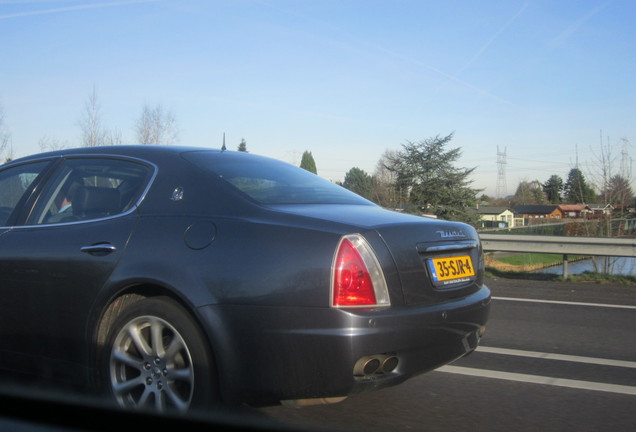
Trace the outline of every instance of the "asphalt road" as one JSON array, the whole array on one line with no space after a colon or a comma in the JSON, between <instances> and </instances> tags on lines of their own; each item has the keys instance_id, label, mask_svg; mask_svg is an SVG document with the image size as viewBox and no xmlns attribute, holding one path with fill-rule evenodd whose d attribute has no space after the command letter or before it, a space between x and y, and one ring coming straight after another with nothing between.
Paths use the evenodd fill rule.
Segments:
<instances>
[{"instance_id":1,"label":"asphalt road","mask_svg":"<svg viewBox=\"0 0 636 432\"><path fill-rule=\"evenodd\" d=\"M492 290L494 301L487 331L477 352L448 366L412 379L398 386L370 393L356 395L338 404L294 409L283 407L272 407L259 410L259 414L301 430L314 429L361 431L575 431L579 432L609 430L615 432L636 430L636 287L590 284L517 280L491 279L486 282Z\"/></svg>"}]
</instances>

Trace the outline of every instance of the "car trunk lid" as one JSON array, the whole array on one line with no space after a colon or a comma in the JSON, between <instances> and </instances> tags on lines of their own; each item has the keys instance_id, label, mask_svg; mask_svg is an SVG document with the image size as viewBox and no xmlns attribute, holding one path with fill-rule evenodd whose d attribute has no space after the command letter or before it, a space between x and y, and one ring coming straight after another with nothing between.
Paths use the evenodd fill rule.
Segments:
<instances>
[{"instance_id":1,"label":"car trunk lid","mask_svg":"<svg viewBox=\"0 0 636 432\"><path fill-rule=\"evenodd\" d=\"M376 248L376 252L381 260L386 274L393 274L391 267L397 268L397 278L394 283L399 283L406 304L434 303L467 295L478 290L483 283L483 256L480 241L475 229L466 224L384 210L376 206L346 205L287 205L275 206L276 210L344 225L343 230L356 231L368 235L368 231L375 232L388 250L388 255ZM389 255L392 259L392 263L386 262ZM377 244L373 239L369 238L372 245Z\"/></svg>"},{"instance_id":2,"label":"car trunk lid","mask_svg":"<svg viewBox=\"0 0 636 432\"><path fill-rule=\"evenodd\" d=\"M483 271L484 265L480 242L476 231L470 226L455 222L433 220L427 223L415 223L400 225L378 227L377 230L389 249L399 273L405 304L431 303L467 295L478 290L483 283Z\"/></svg>"}]
</instances>

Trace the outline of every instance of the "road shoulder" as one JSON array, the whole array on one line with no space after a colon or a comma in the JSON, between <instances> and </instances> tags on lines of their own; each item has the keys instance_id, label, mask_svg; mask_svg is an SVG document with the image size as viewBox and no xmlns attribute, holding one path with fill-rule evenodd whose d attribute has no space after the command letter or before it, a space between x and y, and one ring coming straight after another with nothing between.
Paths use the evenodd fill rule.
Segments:
<instances>
[{"instance_id":1,"label":"road shoulder","mask_svg":"<svg viewBox=\"0 0 636 432\"><path fill-rule=\"evenodd\" d=\"M493 297L514 297L560 301L583 302L607 304L629 305L636 306L636 286L613 284L605 284L590 282L547 281L487 277L484 282L491 290Z\"/></svg>"}]
</instances>

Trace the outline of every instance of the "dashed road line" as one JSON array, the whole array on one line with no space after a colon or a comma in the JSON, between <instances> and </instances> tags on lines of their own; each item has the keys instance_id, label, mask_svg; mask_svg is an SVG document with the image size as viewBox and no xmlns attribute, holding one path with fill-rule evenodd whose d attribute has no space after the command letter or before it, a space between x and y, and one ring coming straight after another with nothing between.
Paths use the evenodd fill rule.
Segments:
<instances>
[{"instance_id":1,"label":"dashed road line","mask_svg":"<svg viewBox=\"0 0 636 432\"><path fill-rule=\"evenodd\" d=\"M567 379L542 376L498 371L446 365L435 370L441 372L488 378L520 382L578 389L613 393L636 396L636 387L604 383Z\"/></svg>"},{"instance_id":2,"label":"dashed road line","mask_svg":"<svg viewBox=\"0 0 636 432\"><path fill-rule=\"evenodd\" d=\"M636 306L632 305L623 305L609 304L597 303L575 302L565 301L547 300L535 299L523 298L501 297L492 297L493 300L505 301L526 302L535 303L554 304L565 305L580 306L595 307L612 308L621 309L636 310Z\"/></svg>"},{"instance_id":3,"label":"dashed road line","mask_svg":"<svg viewBox=\"0 0 636 432\"><path fill-rule=\"evenodd\" d=\"M552 360L556 360L579 363L628 368L636 368L636 362L632 361L619 360L570 355L521 350L483 346L478 346L477 352L524 357Z\"/></svg>"}]
</instances>

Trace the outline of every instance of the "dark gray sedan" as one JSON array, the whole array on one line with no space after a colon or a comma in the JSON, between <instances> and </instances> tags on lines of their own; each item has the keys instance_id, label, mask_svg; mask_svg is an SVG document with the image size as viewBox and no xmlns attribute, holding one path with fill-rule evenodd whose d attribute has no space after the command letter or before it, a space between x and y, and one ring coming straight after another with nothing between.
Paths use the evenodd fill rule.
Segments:
<instances>
[{"instance_id":1,"label":"dark gray sedan","mask_svg":"<svg viewBox=\"0 0 636 432\"><path fill-rule=\"evenodd\" d=\"M65 150L22 158L0 168L0 368L93 385L122 407L142 407L160 411L205 409L221 403L261 405L283 403L297 406L337 401L352 394L393 385L457 359L474 350L484 330L490 305L490 292L483 283L484 263L479 237L472 226L388 211L311 173L282 162L245 153L185 147L119 146Z\"/></svg>"}]
</instances>

